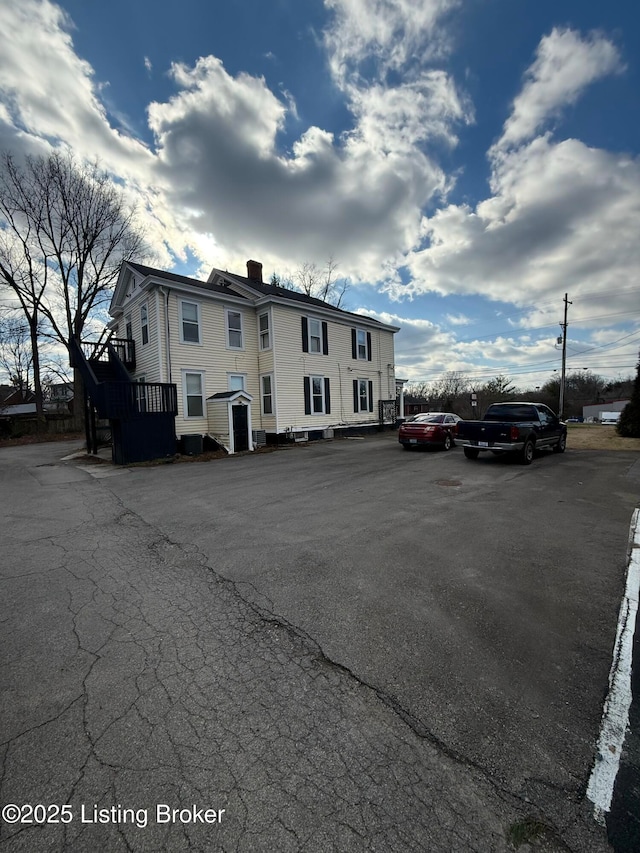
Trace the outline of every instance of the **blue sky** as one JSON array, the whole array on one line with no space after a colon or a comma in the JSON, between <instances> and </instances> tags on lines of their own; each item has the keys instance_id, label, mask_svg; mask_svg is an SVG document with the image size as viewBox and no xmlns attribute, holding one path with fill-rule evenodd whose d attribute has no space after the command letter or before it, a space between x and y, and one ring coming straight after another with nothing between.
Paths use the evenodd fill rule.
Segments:
<instances>
[{"instance_id":1,"label":"blue sky","mask_svg":"<svg viewBox=\"0 0 640 853\"><path fill-rule=\"evenodd\" d=\"M402 327L396 338L396 374L414 381L434 381L447 371L459 370L478 383L504 373L523 388L542 383L561 365L557 342L565 292L569 294L568 370L587 368L611 378L633 374L640 345L640 70L640 11L630 1L605 4L584 0L270 0L183 0L179 5L163 0L64 0L0 0L0 26L6 38L0 62L0 146L19 154L67 145L80 157L99 157L137 204L154 253L146 262L204 278L213 266L243 273L248 257L262 261L265 274L291 275L305 261L322 266L331 255L350 284L346 306Z\"/></svg>"}]
</instances>

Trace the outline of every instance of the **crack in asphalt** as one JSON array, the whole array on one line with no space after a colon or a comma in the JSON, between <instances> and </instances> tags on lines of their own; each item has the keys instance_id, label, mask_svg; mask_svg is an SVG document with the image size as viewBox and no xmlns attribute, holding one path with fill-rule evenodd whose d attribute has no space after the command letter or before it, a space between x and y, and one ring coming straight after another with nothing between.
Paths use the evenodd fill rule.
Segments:
<instances>
[{"instance_id":1,"label":"crack in asphalt","mask_svg":"<svg viewBox=\"0 0 640 853\"><path fill-rule=\"evenodd\" d=\"M326 655L314 637L251 599L248 590L270 603L250 582L235 583L215 570L199 547L177 543L129 508L103 482L73 485L82 504L83 521L22 545L24 566L31 560L43 569L3 578L3 582L32 595L34 577L45 587L35 613L52 637L40 647L58 669L42 676L52 695L36 693L26 706L33 723L21 728L19 710L5 725L14 732L1 744L0 794L3 802L58 802L72 804L76 813L82 805L135 807L159 802L226 807L225 821L213 829L181 822L140 828L128 823L25 827L0 827L0 850L12 853L25 849L44 851L206 851L395 851L509 851L506 826L536 809L523 798L501 787L483 768L447 746L392 695ZM42 565L43 550L57 549L55 567ZM35 722L47 703L58 704L56 711ZM553 827L558 849L563 845L561 829ZM18 620L10 623L22 643Z\"/></svg>"}]
</instances>

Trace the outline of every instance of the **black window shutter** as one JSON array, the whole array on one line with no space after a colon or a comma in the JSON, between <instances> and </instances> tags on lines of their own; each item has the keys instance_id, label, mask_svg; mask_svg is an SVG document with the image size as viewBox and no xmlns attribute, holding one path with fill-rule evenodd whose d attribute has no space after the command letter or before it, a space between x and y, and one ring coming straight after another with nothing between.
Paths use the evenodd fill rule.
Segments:
<instances>
[{"instance_id":1,"label":"black window shutter","mask_svg":"<svg viewBox=\"0 0 640 853\"><path fill-rule=\"evenodd\" d=\"M357 360L357 334L355 329L351 329L352 349L352 358Z\"/></svg>"},{"instance_id":2,"label":"black window shutter","mask_svg":"<svg viewBox=\"0 0 640 853\"><path fill-rule=\"evenodd\" d=\"M372 359L371 333L367 331L366 335L367 345L367 357L370 362Z\"/></svg>"},{"instance_id":3,"label":"black window shutter","mask_svg":"<svg viewBox=\"0 0 640 853\"><path fill-rule=\"evenodd\" d=\"M305 412L306 416L311 414L311 386L310 377L304 377L303 381L304 383L304 392Z\"/></svg>"},{"instance_id":4,"label":"black window shutter","mask_svg":"<svg viewBox=\"0 0 640 853\"><path fill-rule=\"evenodd\" d=\"M373 412L373 382L369 380L368 385L369 408L369 412Z\"/></svg>"},{"instance_id":5,"label":"black window shutter","mask_svg":"<svg viewBox=\"0 0 640 853\"><path fill-rule=\"evenodd\" d=\"M328 345L328 326L327 322L322 321L322 340L323 354L327 356L329 352Z\"/></svg>"},{"instance_id":6,"label":"black window shutter","mask_svg":"<svg viewBox=\"0 0 640 853\"><path fill-rule=\"evenodd\" d=\"M353 386L354 408L354 412L358 414L359 408L359 403L358 384L358 380L353 380Z\"/></svg>"},{"instance_id":7,"label":"black window shutter","mask_svg":"<svg viewBox=\"0 0 640 853\"><path fill-rule=\"evenodd\" d=\"M330 397L330 382L329 378L324 378L324 383L325 405L325 414L331 414Z\"/></svg>"},{"instance_id":8,"label":"black window shutter","mask_svg":"<svg viewBox=\"0 0 640 853\"><path fill-rule=\"evenodd\" d=\"M309 352L308 335L308 322L306 317L301 317L302 343L302 352Z\"/></svg>"}]
</instances>

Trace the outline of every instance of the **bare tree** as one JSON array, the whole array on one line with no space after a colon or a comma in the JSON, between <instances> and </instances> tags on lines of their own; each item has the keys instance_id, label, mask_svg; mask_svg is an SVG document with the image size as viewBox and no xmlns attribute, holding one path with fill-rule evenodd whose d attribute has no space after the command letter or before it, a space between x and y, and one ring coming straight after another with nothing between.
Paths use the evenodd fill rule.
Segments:
<instances>
[{"instance_id":1,"label":"bare tree","mask_svg":"<svg viewBox=\"0 0 640 853\"><path fill-rule=\"evenodd\" d=\"M36 324L42 315L46 318L55 337L67 347L72 338L81 340L85 327L93 312L103 307L116 280L122 261L143 252L143 237L135 223L135 212L126 205L123 193L97 163L87 164L77 162L69 155L54 152L47 157L29 158L20 166L10 154L3 154L0 164L0 211L2 238L0 242L0 281L14 292L29 323L34 360L34 380L37 396L41 398ZM77 399L80 382L76 375Z\"/></svg>"},{"instance_id":2,"label":"bare tree","mask_svg":"<svg viewBox=\"0 0 640 853\"><path fill-rule=\"evenodd\" d=\"M322 300L338 308L343 307L343 301L349 288L349 282L345 279L341 279L336 276L336 272L338 265L331 256L322 269L313 262L303 262L292 275L282 277L274 272L270 283L290 289L297 290L304 293L308 296Z\"/></svg>"},{"instance_id":3,"label":"bare tree","mask_svg":"<svg viewBox=\"0 0 640 853\"><path fill-rule=\"evenodd\" d=\"M10 384L24 395L33 389L33 358L30 343L30 334L28 325L23 319L13 316L0 317L0 368L7 374Z\"/></svg>"},{"instance_id":4,"label":"bare tree","mask_svg":"<svg viewBox=\"0 0 640 853\"><path fill-rule=\"evenodd\" d=\"M462 397L468 397L470 382L469 378L460 372L456 371L449 371L443 375L440 379L433 383L432 392L432 400L437 403L438 408L445 411L456 411L456 407L461 408Z\"/></svg>"}]
</instances>

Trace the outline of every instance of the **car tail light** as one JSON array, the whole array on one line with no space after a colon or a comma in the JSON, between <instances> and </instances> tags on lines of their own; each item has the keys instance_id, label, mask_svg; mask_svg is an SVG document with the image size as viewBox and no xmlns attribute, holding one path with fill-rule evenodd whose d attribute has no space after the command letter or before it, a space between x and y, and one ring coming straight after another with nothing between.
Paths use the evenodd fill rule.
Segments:
<instances>
[{"instance_id":1,"label":"car tail light","mask_svg":"<svg viewBox=\"0 0 640 853\"><path fill-rule=\"evenodd\" d=\"M519 437L520 433L519 428L516 426L511 426L510 431L510 437L511 441L517 441Z\"/></svg>"}]
</instances>

